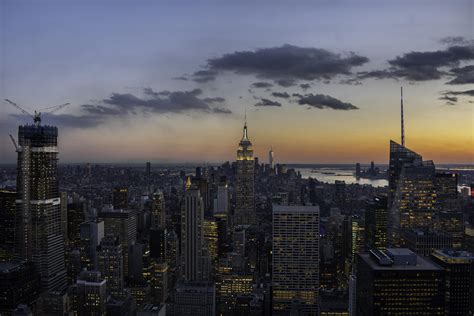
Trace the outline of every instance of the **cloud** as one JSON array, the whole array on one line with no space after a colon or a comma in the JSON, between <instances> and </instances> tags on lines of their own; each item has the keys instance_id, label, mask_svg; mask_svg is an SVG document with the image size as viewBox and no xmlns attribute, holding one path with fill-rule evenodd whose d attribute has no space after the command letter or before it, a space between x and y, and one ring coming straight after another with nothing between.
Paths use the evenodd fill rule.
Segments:
<instances>
[{"instance_id":1,"label":"cloud","mask_svg":"<svg viewBox=\"0 0 474 316\"><path fill-rule=\"evenodd\" d=\"M201 70L193 73L193 78L192 80L198 83L204 83L215 80L215 79L217 75L217 71L211 70Z\"/></svg>"},{"instance_id":2,"label":"cloud","mask_svg":"<svg viewBox=\"0 0 474 316\"><path fill-rule=\"evenodd\" d=\"M273 87L273 84L266 82L254 82L256 83L252 83L251 86L253 88L268 88Z\"/></svg>"},{"instance_id":3,"label":"cloud","mask_svg":"<svg viewBox=\"0 0 474 316\"><path fill-rule=\"evenodd\" d=\"M79 128L79 129L95 127L103 123L103 119L97 115L82 115L58 114L42 114L42 125L51 125L60 127L71 128ZM11 116L16 118L21 121L29 121L33 122L31 118L25 115L15 114L11 114Z\"/></svg>"},{"instance_id":4,"label":"cloud","mask_svg":"<svg viewBox=\"0 0 474 316\"><path fill-rule=\"evenodd\" d=\"M441 39L439 42L442 44L451 46L456 45L472 45L474 42L471 38L471 40L469 40L461 36L449 36Z\"/></svg>"},{"instance_id":5,"label":"cloud","mask_svg":"<svg viewBox=\"0 0 474 316\"><path fill-rule=\"evenodd\" d=\"M464 91L443 91L442 94L445 95L460 95L474 97L474 90L466 90Z\"/></svg>"},{"instance_id":6,"label":"cloud","mask_svg":"<svg viewBox=\"0 0 474 316\"><path fill-rule=\"evenodd\" d=\"M211 98L204 98L203 100L208 103L221 103L225 102L225 98L219 97L215 97Z\"/></svg>"},{"instance_id":7,"label":"cloud","mask_svg":"<svg viewBox=\"0 0 474 316\"><path fill-rule=\"evenodd\" d=\"M310 84L306 83L302 84L299 85L301 89L306 90L310 88L311 86Z\"/></svg>"},{"instance_id":8,"label":"cloud","mask_svg":"<svg viewBox=\"0 0 474 316\"><path fill-rule=\"evenodd\" d=\"M280 86L285 87L290 87L296 85L296 81L293 79L279 79L281 80L276 80L275 83Z\"/></svg>"},{"instance_id":9,"label":"cloud","mask_svg":"<svg viewBox=\"0 0 474 316\"><path fill-rule=\"evenodd\" d=\"M173 79L175 80L188 81L188 78L184 76L180 76L178 77L174 77Z\"/></svg>"},{"instance_id":10,"label":"cloud","mask_svg":"<svg viewBox=\"0 0 474 316\"><path fill-rule=\"evenodd\" d=\"M286 92L274 92L273 91L272 96L282 98L288 98L291 96Z\"/></svg>"},{"instance_id":11,"label":"cloud","mask_svg":"<svg viewBox=\"0 0 474 316\"><path fill-rule=\"evenodd\" d=\"M213 113L222 114L230 114L233 112L229 109L225 108L214 108L213 111Z\"/></svg>"},{"instance_id":12,"label":"cloud","mask_svg":"<svg viewBox=\"0 0 474 316\"><path fill-rule=\"evenodd\" d=\"M445 68L456 67L462 62L474 60L474 45L468 44L466 45L457 45L451 46L443 50L419 52L409 52L388 61L390 67L387 69L364 72L359 72L356 78L361 79L373 78L380 79L390 78L397 79L404 79L412 81L417 81L438 80L451 74ZM462 75L466 76L466 72L472 74L469 69L459 68ZM467 79L463 77L459 81ZM457 75L455 72L450 75ZM451 71L457 71L453 69ZM472 78L472 76L467 78Z\"/></svg>"},{"instance_id":13,"label":"cloud","mask_svg":"<svg viewBox=\"0 0 474 316\"><path fill-rule=\"evenodd\" d=\"M454 96L445 95L441 97L440 96L439 100L443 100L448 101L454 103L458 101L458 98Z\"/></svg>"},{"instance_id":14,"label":"cloud","mask_svg":"<svg viewBox=\"0 0 474 316\"><path fill-rule=\"evenodd\" d=\"M207 66L209 70L217 72L220 71L229 71L240 74L251 74L255 75L259 78L265 78L273 80L276 82L280 80L315 80L330 79L340 75L350 75L353 67L361 66L370 60L366 57L351 52L344 54L339 54L320 48L302 47L286 44L278 47L262 48L251 51L238 51L215 58L209 59Z\"/></svg>"},{"instance_id":15,"label":"cloud","mask_svg":"<svg viewBox=\"0 0 474 316\"><path fill-rule=\"evenodd\" d=\"M224 113L222 107L215 112L214 103L223 103L226 99L218 97L213 97L199 98L203 91L200 89L196 89L189 91L173 91L171 92L166 90L157 92L148 87L143 90L144 98L131 94L112 93L110 97L100 101L101 104L93 105L88 104L81 107L84 112L91 115L107 116L118 115L124 115L135 114L140 112L145 113L180 113L193 111L204 113Z\"/></svg>"},{"instance_id":16,"label":"cloud","mask_svg":"<svg viewBox=\"0 0 474 316\"><path fill-rule=\"evenodd\" d=\"M454 68L450 70L450 74L456 77L447 83L450 84L474 84L474 65L468 65L470 66L466 66L458 68Z\"/></svg>"},{"instance_id":17,"label":"cloud","mask_svg":"<svg viewBox=\"0 0 474 316\"><path fill-rule=\"evenodd\" d=\"M318 95L308 94L300 97L298 101L299 105L307 105L311 107L320 109L327 108L337 110L357 110L357 107L350 103L343 102L335 98L328 95L316 94ZM301 95L293 94L295 96L299 96Z\"/></svg>"},{"instance_id":18,"label":"cloud","mask_svg":"<svg viewBox=\"0 0 474 316\"><path fill-rule=\"evenodd\" d=\"M273 101L268 99L262 98L260 102L257 103L253 106L275 106L280 107L281 105L282 104L276 101Z\"/></svg>"},{"instance_id":19,"label":"cloud","mask_svg":"<svg viewBox=\"0 0 474 316\"><path fill-rule=\"evenodd\" d=\"M362 83L359 79L355 78L351 78L349 79L344 79L339 81L339 84L356 85L362 85Z\"/></svg>"}]
</instances>

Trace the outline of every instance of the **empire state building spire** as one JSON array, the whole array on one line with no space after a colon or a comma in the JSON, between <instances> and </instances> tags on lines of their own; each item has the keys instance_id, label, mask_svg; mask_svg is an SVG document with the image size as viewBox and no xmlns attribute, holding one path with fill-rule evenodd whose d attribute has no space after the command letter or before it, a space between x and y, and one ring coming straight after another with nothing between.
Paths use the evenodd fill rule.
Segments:
<instances>
[{"instance_id":1,"label":"empire state building spire","mask_svg":"<svg viewBox=\"0 0 474 316\"><path fill-rule=\"evenodd\" d=\"M244 123L243 134L242 141L248 141L249 139L248 140L247 127L247 122L246 111L245 114L245 119Z\"/></svg>"}]
</instances>

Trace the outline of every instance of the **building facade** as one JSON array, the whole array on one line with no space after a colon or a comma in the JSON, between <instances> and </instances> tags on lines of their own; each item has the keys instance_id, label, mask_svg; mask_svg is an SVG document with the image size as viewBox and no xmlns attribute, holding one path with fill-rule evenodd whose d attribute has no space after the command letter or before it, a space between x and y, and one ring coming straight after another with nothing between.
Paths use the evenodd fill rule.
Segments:
<instances>
[{"instance_id":1,"label":"building facade","mask_svg":"<svg viewBox=\"0 0 474 316\"><path fill-rule=\"evenodd\" d=\"M56 290L63 289L66 285L66 273L64 257L64 240L61 222L61 200L58 185L58 176L57 172L58 154L57 144L58 132L57 127L41 125L40 120L36 120L34 125L19 126L18 138L17 185L17 210L15 234L16 242L16 254L20 259L31 261L37 266L41 279L41 286L43 290Z\"/></svg>"},{"instance_id":2,"label":"building facade","mask_svg":"<svg viewBox=\"0 0 474 316\"><path fill-rule=\"evenodd\" d=\"M319 218L320 214L318 206L289 206L273 205L273 262L272 266L273 286L273 315L286 315L296 309L299 313L314 315L318 314L319 266Z\"/></svg>"},{"instance_id":3,"label":"building facade","mask_svg":"<svg viewBox=\"0 0 474 316\"><path fill-rule=\"evenodd\" d=\"M252 225L256 224L255 206L254 187L255 165L253 154L252 144L248 138L247 129L247 124L245 121L243 132L243 136L241 140L237 151L236 170L235 197L236 203L234 215L234 225Z\"/></svg>"}]
</instances>

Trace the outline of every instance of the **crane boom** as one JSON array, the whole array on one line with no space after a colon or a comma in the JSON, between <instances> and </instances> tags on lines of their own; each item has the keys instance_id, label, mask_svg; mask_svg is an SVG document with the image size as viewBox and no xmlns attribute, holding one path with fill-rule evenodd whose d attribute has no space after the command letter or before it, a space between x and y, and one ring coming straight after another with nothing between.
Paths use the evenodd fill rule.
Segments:
<instances>
[{"instance_id":1,"label":"crane boom","mask_svg":"<svg viewBox=\"0 0 474 316\"><path fill-rule=\"evenodd\" d=\"M41 121L41 112L37 111L34 112L34 116L27 111L18 105L14 102L8 99L5 99L6 102L15 107L22 112L22 113L30 116L33 117L35 125L40 125ZM47 112L44 113L48 114L52 114L56 112L70 104L71 103L66 103L64 104L58 105L45 108L41 110L51 110Z\"/></svg>"},{"instance_id":2,"label":"crane boom","mask_svg":"<svg viewBox=\"0 0 474 316\"><path fill-rule=\"evenodd\" d=\"M13 136L11 135L13 134L9 134L10 138L12 142L15 147L15 148L17 152L19 148Z\"/></svg>"},{"instance_id":3,"label":"crane boom","mask_svg":"<svg viewBox=\"0 0 474 316\"><path fill-rule=\"evenodd\" d=\"M71 103L66 103L64 104L59 105L52 107L47 108L52 110L48 111L50 112L47 112L45 113L52 114L60 110L70 104Z\"/></svg>"},{"instance_id":4,"label":"crane boom","mask_svg":"<svg viewBox=\"0 0 474 316\"><path fill-rule=\"evenodd\" d=\"M5 99L6 103L7 102L21 111L23 114L28 115L33 117L33 115L28 112L18 105L12 101L8 99Z\"/></svg>"}]
</instances>

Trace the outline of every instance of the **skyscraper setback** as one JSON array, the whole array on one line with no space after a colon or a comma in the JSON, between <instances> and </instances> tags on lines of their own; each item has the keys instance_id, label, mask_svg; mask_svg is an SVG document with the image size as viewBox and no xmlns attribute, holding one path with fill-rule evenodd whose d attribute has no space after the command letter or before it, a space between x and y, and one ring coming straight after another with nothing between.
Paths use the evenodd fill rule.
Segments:
<instances>
[{"instance_id":1,"label":"skyscraper setback","mask_svg":"<svg viewBox=\"0 0 474 316\"><path fill-rule=\"evenodd\" d=\"M239 144L237 152L237 159L236 164L237 168L236 173L236 183L235 188L236 200L236 204L234 216L234 225L251 225L256 224L254 192L254 186L255 164L253 154L252 144L248 138L247 127L247 122L245 121L243 132L243 136Z\"/></svg>"},{"instance_id":2,"label":"skyscraper setback","mask_svg":"<svg viewBox=\"0 0 474 316\"><path fill-rule=\"evenodd\" d=\"M66 284L66 273L64 259L64 240L62 235L61 220L60 197L58 186L57 170L58 154L57 143L58 131L57 127L41 125L41 121L37 115L34 125L24 125L19 127L18 137L17 192L16 253L19 258L33 262L38 269L41 277L41 286L43 290L56 290L64 288Z\"/></svg>"}]
</instances>

